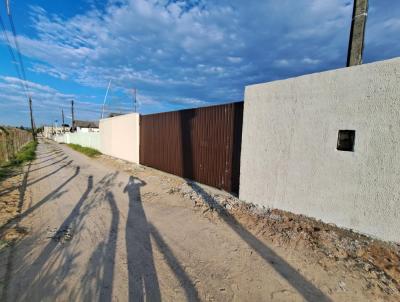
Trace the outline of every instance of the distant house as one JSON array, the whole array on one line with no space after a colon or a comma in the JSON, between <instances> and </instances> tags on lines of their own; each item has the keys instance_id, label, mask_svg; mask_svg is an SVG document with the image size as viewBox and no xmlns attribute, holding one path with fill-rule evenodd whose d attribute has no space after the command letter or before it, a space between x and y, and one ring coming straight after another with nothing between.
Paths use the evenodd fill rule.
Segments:
<instances>
[{"instance_id":1,"label":"distant house","mask_svg":"<svg viewBox=\"0 0 400 302\"><path fill-rule=\"evenodd\" d=\"M110 113L108 116L109 118L119 116L124 115L124 113Z\"/></svg>"},{"instance_id":2,"label":"distant house","mask_svg":"<svg viewBox=\"0 0 400 302\"><path fill-rule=\"evenodd\" d=\"M99 132L99 123L95 121L85 121L75 120L73 124L73 131L80 132Z\"/></svg>"},{"instance_id":3,"label":"distant house","mask_svg":"<svg viewBox=\"0 0 400 302\"><path fill-rule=\"evenodd\" d=\"M54 126L44 126L43 129L43 136L47 138L51 138L56 135L60 135L64 133L66 133L70 131L69 127L66 123L65 125L56 127Z\"/></svg>"}]
</instances>

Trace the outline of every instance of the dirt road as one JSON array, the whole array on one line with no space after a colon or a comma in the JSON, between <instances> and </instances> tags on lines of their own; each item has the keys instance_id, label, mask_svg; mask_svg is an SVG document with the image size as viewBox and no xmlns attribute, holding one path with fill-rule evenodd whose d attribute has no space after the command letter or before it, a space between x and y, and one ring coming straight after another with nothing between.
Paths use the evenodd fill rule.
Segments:
<instances>
[{"instance_id":1,"label":"dirt road","mask_svg":"<svg viewBox=\"0 0 400 302\"><path fill-rule=\"evenodd\" d=\"M1 284L0 301L201 301L350 301L383 300L386 296L366 291L366 282L336 268L327 270L315 264L314 260L301 257L299 252L273 246L254 235L239 224L225 219L211 220L194 209L192 203L181 194L174 194L173 189L182 184L183 180L137 166L133 171L125 172L105 158L100 159L90 159L62 145L40 142L38 149L38 158L26 168L26 176L23 190L23 203L20 219L6 227L11 227L15 224L28 230L28 235L1 255ZM1 194L17 188L3 188Z\"/></svg>"}]
</instances>

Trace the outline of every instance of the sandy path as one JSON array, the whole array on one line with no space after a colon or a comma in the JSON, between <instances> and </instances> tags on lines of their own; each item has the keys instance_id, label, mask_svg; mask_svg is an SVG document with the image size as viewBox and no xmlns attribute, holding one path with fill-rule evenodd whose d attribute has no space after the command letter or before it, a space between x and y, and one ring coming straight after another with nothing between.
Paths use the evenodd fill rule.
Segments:
<instances>
[{"instance_id":1,"label":"sandy path","mask_svg":"<svg viewBox=\"0 0 400 302\"><path fill-rule=\"evenodd\" d=\"M5 301L224 301L364 301L369 298L364 292L364 284L355 277L343 276L341 272L328 272L291 252L271 247L242 227L221 219L212 221L192 209L192 204L179 195L167 192L177 180L159 173L138 171L134 175L121 171L104 161L90 159L62 145L42 142L38 148L38 158L30 165L26 189L26 199L19 224L29 229L29 234L11 249L2 273L5 278L0 300ZM348 288L344 289L338 285L344 279Z\"/></svg>"}]
</instances>

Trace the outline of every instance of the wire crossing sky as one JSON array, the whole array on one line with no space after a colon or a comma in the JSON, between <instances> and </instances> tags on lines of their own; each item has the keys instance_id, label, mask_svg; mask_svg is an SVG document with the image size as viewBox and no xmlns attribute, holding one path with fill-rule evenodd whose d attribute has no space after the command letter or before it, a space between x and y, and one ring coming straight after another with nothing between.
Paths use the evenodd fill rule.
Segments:
<instances>
[{"instance_id":1,"label":"wire crossing sky","mask_svg":"<svg viewBox=\"0 0 400 302\"><path fill-rule=\"evenodd\" d=\"M9 56L10 46L17 55L16 44L12 41L13 31L17 33L17 42L21 52L29 90L32 95L36 124L50 123L61 119L62 107L66 115L66 122L70 117L70 100L75 99L76 119L100 119L103 100L109 81L112 80L106 106L106 113L133 111L133 90L137 89L138 110L143 113L149 113L243 100L244 85L276 80L345 66L352 11L352 0L263 0L221 0L217 1L197 0L113 0L105 1L83 0L70 1L34 0L28 1L10 0L13 24L9 22L4 1L0 3L0 11L8 38L0 36L0 124L18 125L28 125L29 115L25 93L21 86L22 71L18 74L15 67L20 66L18 55ZM367 25L364 63L400 56L400 1L384 0L371 0Z\"/></svg>"}]
</instances>

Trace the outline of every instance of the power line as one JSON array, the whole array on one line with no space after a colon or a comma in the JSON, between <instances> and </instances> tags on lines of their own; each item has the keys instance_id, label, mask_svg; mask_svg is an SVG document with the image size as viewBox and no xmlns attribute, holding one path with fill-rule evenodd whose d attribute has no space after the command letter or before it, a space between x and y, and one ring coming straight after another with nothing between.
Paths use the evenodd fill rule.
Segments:
<instances>
[{"instance_id":1,"label":"power line","mask_svg":"<svg viewBox=\"0 0 400 302\"><path fill-rule=\"evenodd\" d=\"M6 41L7 47L9 52L12 59L12 64L14 67L16 71L17 75L21 82L20 83L25 93L27 98L28 98L28 94L26 88L23 84L23 80L19 66L20 66L18 63L13 50L11 46L11 43L9 39L5 25L1 16L0 14L0 26L1 26L4 38Z\"/></svg>"},{"instance_id":2,"label":"power line","mask_svg":"<svg viewBox=\"0 0 400 302\"><path fill-rule=\"evenodd\" d=\"M27 84L27 79L24 65L21 53L21 51L17 37L17 34L13 19L12 14L10 10L9 3L10 2L6 1L7 9L7 13L13 36L14 43L18 57L18 59L22 76L22 78L24 81L25 88L27 92L28 95L29 93L29 88Z\"/></svg>"},{"instance_id":3,"label":"power line","mask_svg":"<svg viewBox=\"0 0 400 302\"><path fill-rule=\"evenodd\" d=\"M27 82L26 74L24 65L19 44L18 42L17 35L15 27L10 9L9 0L6 0L6 5L7 13L11 27L15 45L16 51L18 56L19 68L18 76L22 82L22 86L29 101L30 116L31 124L33 139L36 140L35 125L33 114L32 105L32 99L29 92L29 88ZM5 27L2 20L2 29L9 47L11 47ZM15 60L14 54L12 54L12 58ZM22 74L22 79L20 78Z\"/></svg>"},{"instance_id":4,"label":"power line","mask_svg":"<svg viewBox=\"0 0 400 302\"><path fill-rule=\"evenodd\" d=\"M19 61L22 73L23 78L25 82L26 84L27 82L27 81L25 69L21 53L20 48L17 37L17 35L15 27L11 13L8 15L14 39L14 41L17 51Z\"/></svg>"}]
</instances>

